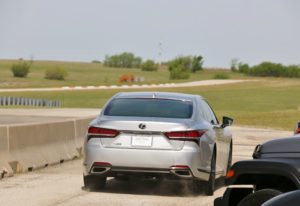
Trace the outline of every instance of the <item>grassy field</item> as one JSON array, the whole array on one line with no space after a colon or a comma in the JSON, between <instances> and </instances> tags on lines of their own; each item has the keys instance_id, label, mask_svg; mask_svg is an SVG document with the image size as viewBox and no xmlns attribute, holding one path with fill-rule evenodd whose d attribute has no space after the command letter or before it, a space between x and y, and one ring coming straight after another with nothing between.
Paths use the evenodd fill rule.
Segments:
<instances>
[{"instance_id":1,"label":"grassy field","mask_svg":"<svg viewBox=\"0 0 300 206\"><path fill-rule=\"evenodd\" d=\"M159 91L182 92L186 93L199 94L207 98L215 110L220 120L223 115L234 117L236 125L243 125L259 127L266 127L282 129L293 130L296 121L300 120L300 92L299 94L300 81L296 79L276 78L265 78L250 82L224 85L181 88L155 89L155 91ZM7 93L1 93L2 96L9 95L53 99L58 99L63 101L64 107L74 107L97 108L101 108L108 98L121 90L114 89L114 90L80 91L46 92ZM134 90L122 90L125 91L147 91L147 89L136 89Z\"/></svg>"},{"instance_id":2,"label":"grassy field","mask_svg":"<svg viewBox=\"0 0 300 206\"><path fill-rule=\"evenodd\" d=\"M120 86L119 79L122 74L129 75L131 74L138 77L144 77L145 81L140 84L159 83L166 83L170 82L169 77L169 71L165 68L155 72L149 72L141 71L141 69L129 69L111 68L105 67L101 64L97 63L63 62L47 61L36 61L34 62L27 78L14 78L10 69L11 65L17 61L11 60L0 60L0 88L13 88L50 87L73 86L87 86L110 85L115 84ZM221 70L204 70L191 75L190 80L183 80L171 81L173 82L194 81L214 78L216 74L220 74L226 73L230 79L235 79L246 78L242 74L236 73L232 73L231 71ZM57 68L55 67L64 68L69 73L65 81L53 80L44 79L46 69L51 68Z\"/></svg>"}]
</instances>

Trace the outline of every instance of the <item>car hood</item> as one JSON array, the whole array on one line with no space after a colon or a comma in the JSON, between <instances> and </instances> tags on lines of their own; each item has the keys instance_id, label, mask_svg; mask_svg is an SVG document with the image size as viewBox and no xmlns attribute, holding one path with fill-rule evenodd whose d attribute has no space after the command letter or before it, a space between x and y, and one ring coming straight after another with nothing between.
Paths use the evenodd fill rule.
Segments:
<instances>
[{"instance_id":1,"label":"car hood","mask_svg":"<svg viewBox=\"0 0 300 206\"><path fill-rule=\"evenodd\" d=\"M300 153L300 137L299 135L295 135L295 136L273 140L267 142L261 145L259 150L261 154L272 153Z\"/></svg>"}]
</instances>

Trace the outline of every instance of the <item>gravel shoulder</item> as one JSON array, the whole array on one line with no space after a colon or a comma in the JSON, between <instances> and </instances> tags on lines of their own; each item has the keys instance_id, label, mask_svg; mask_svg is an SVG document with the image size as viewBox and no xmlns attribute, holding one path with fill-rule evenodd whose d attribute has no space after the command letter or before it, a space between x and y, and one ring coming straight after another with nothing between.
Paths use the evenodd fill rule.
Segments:
<instances>
[{"instance_id":1,"label":"gravel shoulder","mask_svg":"<svg viewBox=\"0 0 300 206\"><path fill-rule=\"evenodd\" d=\"M225 189L219 180L219 186L213 197L208 197L203 195L193 196L188 190L188 184L169 181L159 184L149 181L136 181L124 182L116 181L112 179L108 181L108 186L106 190L102 192L89 192L82 189L82 160L79 159L29 173L17 175L11 178L6 178L0 181L0 205L11 206L22 204L24 206L69 206L73 205L82 206L86 205L95 206L93 205L110 206L151 206L155 205L172 206L182 205L191 206L206 206L213 205L213 200L217 197L222 195ZM235 126L231 128L234 138L234 148L233 152L234 160L249 159L256 144L261 143L273 138L282 137L291 135L291 131L281 131L269 129L263 129L240 127Z\"/></svg>"}]
</instances>

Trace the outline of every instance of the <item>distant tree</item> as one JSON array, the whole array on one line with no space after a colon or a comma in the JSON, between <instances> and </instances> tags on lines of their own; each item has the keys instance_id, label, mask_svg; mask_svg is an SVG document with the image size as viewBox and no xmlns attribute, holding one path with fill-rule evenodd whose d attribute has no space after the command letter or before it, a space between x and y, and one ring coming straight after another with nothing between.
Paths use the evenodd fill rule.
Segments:
<instances>
[{"instance_id":1,"label":"distant tree","mask_svg":"<svg viewBox=\"0 0 300 206\"><path fill-rule=\"evenodd\" d=\"M239 71L238 70L239 59L235 58L231 60L231 62L230 67L231 71L235 72Z\"/></svg>"},{"instance_id":2,"label":"distant tree","mask_svg":"<svg viewBox=\"0 0 300 206\"><path fill-rule=\"evenodd\" d=\"M203 62L203 57L201 56L196 56L192 57L191 69L194 74L195 72L204 69L202 68Z\"/></svg>"},{"instance_id":3,"label":"distant tree","mask_svg":"<svg viewBox=\"0 0 300 206\"><path fill-rule=\"evenodd\" d=\"M91 64L92 63L96 63L101 64L101 61L97 60L92 60Z\"/></svg>"},{"instance_id":4,"label":"distant tree","mask_svg":"<svg viewBox=\"0 0 300 206\"><path fill-rule=\"evenodd\" d=\"M192 65L191 57L189 56L181 56L174 59L168 63L168 68L170 72L170 79L186 79L190 77L189 72L191 71Z\"/></svg>"},{"instance_id":5,"label":"distant tree","mask_svg":"<svg viewBox=\"0 0 300 206\"><path fill-rule=\"evenodd\" d=\"M237 67L239 72L242 73L253 76L269 77L283 77L296 78L300 78L300 65L283 65L279 63L267 62L263 62L257 65L251 66L245 63L239 62Z\"/></svg>"},{"instance_id":6,"label":"distant tree","mask_svg":"<svg viewBox=\"0 0 300 206\"><path fill-rule=\"evenodd\" d=\"M158 64L157 64L152 60L149 60L145 61L143 64L142 62L141 69L144 71L157 71L158 69Z\"/></svg>"},{"instance_id":7,"label":"distant tree","mask_svg":"<svg viewBox=\"0 0 300 206\"><path fill-rule=\"evenodd\" d=\"M259 64L254 66L250 69L249 69L248 73L249 75L258 76L265 76L282 77L286 75L284 75L286 68L282 64L269 62L263 62Z\"/></svg>"},{"instance_id":8,"label":"distant tree","mask_svg":"<svg viewBox=\"0 0 300 206\"><path fill-rule=\"evenodd\" d=\"M239 62L237 66L237 69L240 73L244 73L245 74L249 73L250 67L249 65L245 63Z\"/></svg>"},{"instance_id":9,"label":"distant tree","mask_svg":"<svg viewBox=\"0 0 300 206\"><path fill-rule=\"evenodd\" d=\"M123 53L110 56L107 55L105 58L104 63L105 66L111 67L130 68L139 68L141 65L142 61L141 57L138 57L136 56L132 53L127 52L123 52Z\"/></svg>"},{"instance_id":10,"label":"distant tree","mask_svg":"<svg viewBox=\"0 0 300 206\"><path fill-rule=\"evenodd\" d=\"M33 59L32 59L28 62L20 58L18 62L19 63L15 63L11 66L11 70L12 72L14 77L19 77L23 78L28 76L31 66L33 63Z\"/></svg>"}]
</instances>

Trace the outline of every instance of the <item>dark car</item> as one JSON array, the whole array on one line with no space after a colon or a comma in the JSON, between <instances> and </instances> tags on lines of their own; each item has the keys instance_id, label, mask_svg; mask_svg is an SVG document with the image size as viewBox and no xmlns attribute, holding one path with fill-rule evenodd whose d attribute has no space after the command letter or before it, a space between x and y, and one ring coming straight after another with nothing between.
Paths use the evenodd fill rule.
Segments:
<instances>
[{"instance_id":1,"label":"dark car","mask_svg":"<svg viewBox=\"0 0 300 206\"><path fill-rule=\"evenodd\" d=\"M269 200L262 205L263 206L299 206L300 200L300 190L295 190L297 191L293 191L286 193L284 193Z\"/></svg>"},{"instance_id":2,"label":"dark car","mask_svg":"<svg viewBox=\"0 0 300 206\"><path fill-rule=\"evenodd\" d=\"M265 202L274 197L287 192L300 189L300 122L296 125L295 134L290 137L282 138L269 141L261 145L257 145L254 151L252 160L239 161L234 164L226 175L225 183L228 187L223 196L216 199L214 205L217 206L260 206Z\"/></svg>"}]
</instances>

